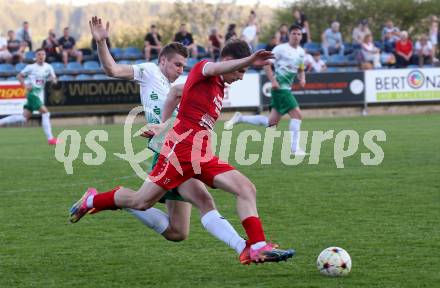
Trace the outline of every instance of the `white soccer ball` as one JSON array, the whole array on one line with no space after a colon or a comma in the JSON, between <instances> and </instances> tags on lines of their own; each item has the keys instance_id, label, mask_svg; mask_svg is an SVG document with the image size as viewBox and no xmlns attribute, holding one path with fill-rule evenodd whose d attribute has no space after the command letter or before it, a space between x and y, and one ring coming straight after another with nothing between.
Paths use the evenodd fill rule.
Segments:
<instances>
[{"instance_id":1,"label":"white soccer ball","mask_svg":"<svg viewBox=\"0 0 440 288\"><path fill-rule=\"evenodd\" d=\"M351 270L352 265L351 258L347 251L339 247L330 247L323 250L319 255L317 259L317 263L316 264L319 271L322 275L333 277L342 276L348 275Z\"/></svg>"}]
</instances>

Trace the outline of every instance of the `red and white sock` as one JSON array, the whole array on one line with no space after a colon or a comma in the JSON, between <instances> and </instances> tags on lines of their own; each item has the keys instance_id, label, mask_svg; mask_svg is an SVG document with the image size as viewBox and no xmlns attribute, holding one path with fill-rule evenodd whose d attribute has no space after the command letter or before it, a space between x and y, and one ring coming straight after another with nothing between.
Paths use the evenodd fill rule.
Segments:
<instances>
[{"instance_id":1,"label":"red and white sock","mask_svg":"<svg viewBox=\"0 0 440 288\"><path fill-rule=\"evenodd\" d=\"M100 210L115 210L119 208L115 205L114 196L114 194L122 187L117 187L107 192L100 193L95 195L92 195L87 198L87 207L90 208L94 208Z\"/></svg>"},{"instance_id":2,"label":"red and white sock","mask_svg":"<svg viewBox=\"0 0 440 288\"><path fill-rule=\"evenodd\" d=\"M261 221L258 217L254 216L250 216L242 221L242 224L245 230L248 237L248 240L251 245L251 249L255 250L267 245Z\"/></svg>"}]
</instances>

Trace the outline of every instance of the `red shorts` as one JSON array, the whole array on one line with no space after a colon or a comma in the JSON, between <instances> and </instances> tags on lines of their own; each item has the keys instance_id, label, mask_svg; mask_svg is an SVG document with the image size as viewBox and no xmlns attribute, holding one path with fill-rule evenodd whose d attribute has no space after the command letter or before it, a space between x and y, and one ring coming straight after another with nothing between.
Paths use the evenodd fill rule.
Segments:
<instances>
[{"instance_id":1,"label":"red shorts","mask_svg":"<svg viewBox=\"0 0 440 288\"><path fill-rule=\"evenodd\" d=\"M170 149L170 145L165 144L169 151L162 150L157 162L153 170L149 175L149 179L166 190L170 190L177 187L189 179L192 178L198 179L207 185L214 188L213 184L213 180L215 176L231 170L235 170L235 168L227 163L222 161L216 156L210 153L202 152L192 151L192 145L185 143L179 143Z\"/></svg>"}]
</instances>

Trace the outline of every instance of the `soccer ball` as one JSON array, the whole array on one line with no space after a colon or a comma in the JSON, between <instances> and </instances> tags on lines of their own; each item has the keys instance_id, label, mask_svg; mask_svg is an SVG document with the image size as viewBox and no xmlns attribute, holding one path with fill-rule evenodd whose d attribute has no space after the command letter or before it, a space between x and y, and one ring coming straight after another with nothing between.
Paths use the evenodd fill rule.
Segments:
<instances>
[{"instance_id":1,"label":"soccer ball","mask_svg":"<svg viewBox=\"0 0 440 288\"><path fill-rule=\"evenodd\" d=\"M316 264L319 271L322 275L333 277L342 276L346 276L351 270L352 263L350 255L344 249L337 247L330 247L323 250L319 255L317 259L317 263Z\"/></svg>"}]
</instances>

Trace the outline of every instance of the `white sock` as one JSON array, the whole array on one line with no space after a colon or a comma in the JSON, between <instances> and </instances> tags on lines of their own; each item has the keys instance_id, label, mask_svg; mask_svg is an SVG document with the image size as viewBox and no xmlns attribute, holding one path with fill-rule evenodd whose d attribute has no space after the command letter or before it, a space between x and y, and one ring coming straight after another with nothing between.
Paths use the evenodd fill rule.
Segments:
<instances>
[{"instance_id":1,"label":"white sock","mask_svg":"<svg viewBox=\"0 0 440 288\"><path fill-rule=\"evenodd\" d=\"M268 117L264 115L244 115L240 117L239 122L242 122L255 125L260 125L266 127L268 127Z\"/></svg>"},{"instance_id":2,"label":"white sock","mask_svg":"<svg viewBox=\"0 0 440 288\"><path fill-rule=\"evenodd\" d=\"M225 218L221 216L217 210L212 210L205 214L201 219L202 224L207 231L215 237L225 243L239 254L242 252L246 245L246 241L241 237L239 235L229 222Z\"/></svg>"},{"instance_id":3,"label":"white sock","mask_svg":"<svg viewBox=\"0 0 440 288\"><path fill-rule=\"evenodd\" d=\"M289 129L292 133L291 150L293 152L300 150L299 144L300 138L300 129L301 123L302 121L298 119L291 119L289 123Z\"/></svg>"},{"instance_id":4,"label":"white sock","mask_svg":"<svg viewBox=\"0 0 440 288\"><path fill-rule=\"evenodd\" d=\"M158 209L153 207L146 210L145 211L137 210L129 208L125 209L139 220L145 225L160 234L164 233L169 226L169 216L162 211Z\"/></svg>"},{"instance_id":5,"label":"white sock","mask_svg":"<svg viewBox=\"0 0 440 288\"><path fill-rule=\"evenodd\" d=\"M21 115L13 115L0 119L0 126L3 125L17 123L24 123L26 120L24 116L20 114Z\"/></svg>"},{"instance_id":6,"label":"white sock","mask_svg":"<svg viewBox=\"0 0 440 288\"><path fill-rule=\"evenodd\" d=\"M45 134L48 140L52 139L53 138L51 126L50 121L50 113L48 112L42 114L42 126Z\"/></svg>"},{"instance_id":7,"label":"white sock","mask_svg":"<svg viewBox=\"0 0 440 288\"><path fill-rule=\"evenodd\" d=\"M252 245L251 244L251 249L256 250L257 250L265 246L266 245L268 244L264 241L261 241L256 243Z\"/></svg>"}]
</instances>

